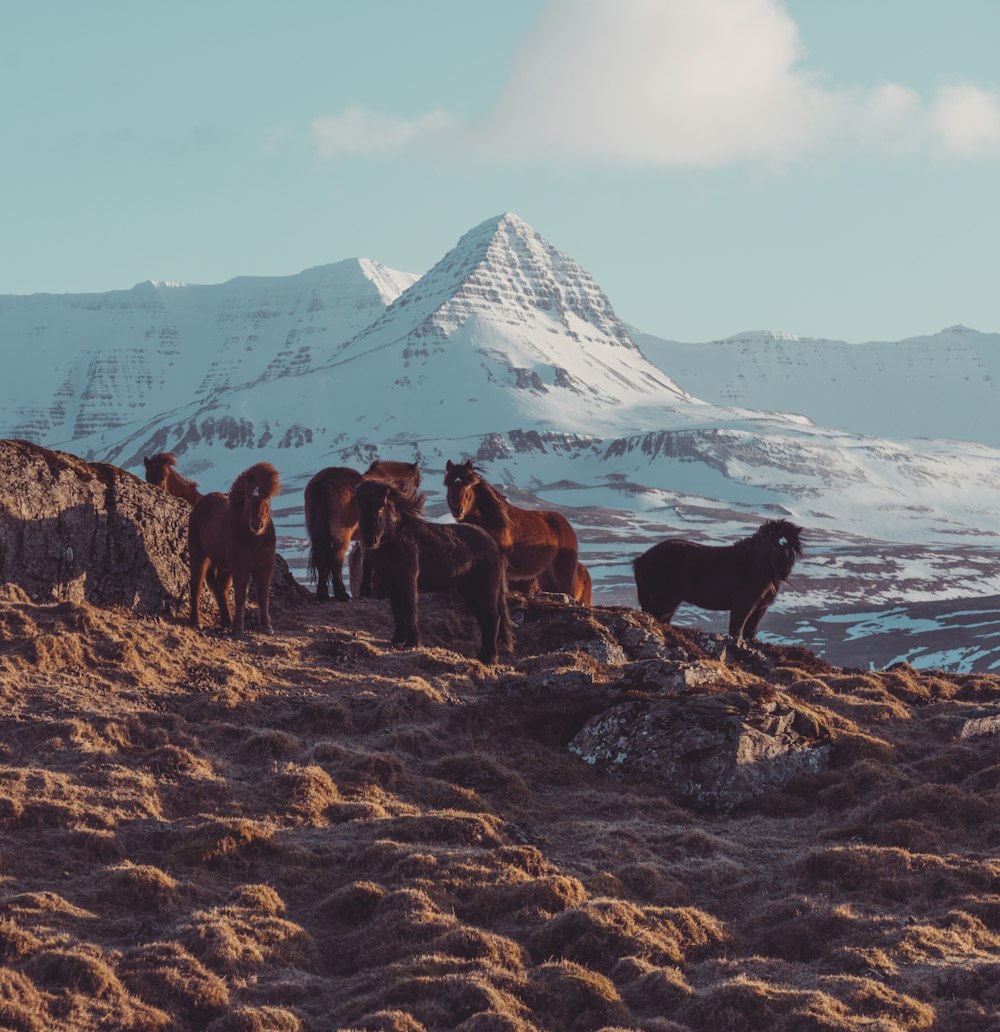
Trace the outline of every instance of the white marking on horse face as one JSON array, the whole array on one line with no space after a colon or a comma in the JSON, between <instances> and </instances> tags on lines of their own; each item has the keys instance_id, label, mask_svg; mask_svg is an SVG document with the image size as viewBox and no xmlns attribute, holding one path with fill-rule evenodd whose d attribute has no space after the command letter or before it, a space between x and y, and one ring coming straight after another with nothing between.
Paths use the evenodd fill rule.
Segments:
<instances>
[{"instance_id":1,"label":"white marking on horse face","mask_svg":"<svg viewBox=\"0 0 1000 1032\"><path fill-rule=\"evenodd\" d=\"M778 544L783 547L788 545L788 539L783 536L778 539Z\"/></svg>"},{"instance_id":2,"label":"white marking on horse face","mask_svg":"<svg viewBox=\"0 0 1000 1032\"><path fill-rule=\"evenodd\" d=\"M260 490L258 486L255 486L251 493L251 497L257 498L260 497Z\"/></svg>"}]
</instances>

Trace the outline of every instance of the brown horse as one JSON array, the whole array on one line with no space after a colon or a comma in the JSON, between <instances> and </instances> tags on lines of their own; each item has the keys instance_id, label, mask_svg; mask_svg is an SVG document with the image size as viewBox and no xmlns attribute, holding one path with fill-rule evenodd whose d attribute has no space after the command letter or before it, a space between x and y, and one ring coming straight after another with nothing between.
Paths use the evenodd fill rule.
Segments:
<instances>
[{"instance_id":1,"label":"brown horse","mask_svg":"<svg viewBox=\"0 0 1000 1032\"><path fill-rule=\"evenodd\" d=\"M711 546L680 539L668 539L650 548L632 563L641 609L668 624L679 605L687 601L706 610L730 610L729 635L735 638L754 639L764 613L777 595L781 582L787 580L796 559L802 556L801 528L785 520L767 520L751 536L728 546Z\"/></svg>"},{"instance_id":2,"label":"brown horse","mask_svg":"<svg viewBox=\"0 0 1000 1032\"><path fill-rule=\"evenodd\" d=\"M209 582L218 604L221 627L231 627L233 637L243 637L248 584L252 577L260 614L260 629L268 635L274 632L269 615L269 588L275 563L276 535L270 513L270 499L280 490L280 476L270 463L259 463L244 471L234 480L228 496L217 491L204 496L193 506L189 523L191 625L200 627L199 608L200 596L206 575L211 567ZM235 616L230 614L227 591L231 582L235 588Z\"/></svg>"},{"instance_id":3,"label":"brown horse","mask_svg":"<svg viewBox=\"0 0 1000 1032\"><path fill-rule=\"evenodd\" d=\"M587 607L592 607L592 583L591 576L584 564L578 562L574 582L572 597ZM535 578L527 588L525 594L536 594L543 591L548 592L557 590L553 587L549 576L545 575L542 579Z\"/></svg>"},{"instance_id":4,"label":"brown horse","mask_svg":"<svg viewBox=\"0 0 1000 1032\"><path fill-rule=\"evenodd\" d=\"M417 615L417 592L457 589L480 625L481 635L480 661L489 665L496 661L498 647L513 649L513 636L507 601L506 563L496 543L484 530L472 525L443 525L431 523L421 517L424 495L405 495L386 482L373 479L361 481L355 492L359 509L360 536L375 575L388 594L394 621L393 643L416 648L420 643Z\"/></svg>"},{"instance_id":5,"label":"brown horse","mask_svg":"<svg viewBox=\"0 0 1000 1032\"><path fill-rule=\"evenodd\" d=\"M356 536L347 558L348 570L348 582L350 590L352 596L384 599L388 597L380 582L372 573L370 563L366 560L365 553L360 537Z\"/></svg>"},{"instance_id":6,"label":"brown horse","mask_svg":"<svg viewBox=\"0 0 1000 1032\"><path fill-rule=\"evenodd\" d=\"M449 508L456 521L481 526L495 540L508 561L510 582L513 587L527 588L535 577L548 590L574 596L578 561L578 548L576 535L568 521L559 513L548 510L525 510L510 504L505 497L483 478L471 459L457 464L447 461L444 480Z\"/></svg>"},{"instance_id":7,"label":"brown horse","mask_svg":"<svg viewBox=\"0 0 1000 1032\"><path fill-rule=\"evenodd\" d=\"M334 596L337 601L348 601L350 597L343 583L343 560L358 523L358 510L353 491L363 478L377 478L391 483L404 493L414 494L419 485L420 475L417 463L407 463L390 460L376 460L363 475L349 467L328 467L317 473L306 486L304 496L306 525L310 543L308 572L317 579L317 601L330 600L328 581L333 581ZM360 595L371 594L370 572L363 577Z\"/></svg>"},{"instance_id":8,"label":"brown horse","mask_svg":"<svg viewBox=\"0 0 1000 1032\"><path fill-rule=\"evenodd\" d=\"M176 456L170 452L161 452L150 458L144 456L145 473L146 481L177 497L183 498L193 505L202 497L197 482L185 478L176 471Z\"/></svg>"}]
</instances>

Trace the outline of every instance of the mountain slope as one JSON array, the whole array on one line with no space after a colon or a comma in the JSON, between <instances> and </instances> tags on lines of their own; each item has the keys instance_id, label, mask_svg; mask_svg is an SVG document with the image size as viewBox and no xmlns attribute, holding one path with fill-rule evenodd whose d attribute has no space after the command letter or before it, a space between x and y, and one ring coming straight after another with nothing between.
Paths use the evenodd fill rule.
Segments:
<instances>
[{"instance_id":1,"label":"mountain slope","mask_svg":"<svg viewBox=\"0 0 1000 1032\"><path fill-rule=\"evenodd\" d=\"M0 340L8 357L8 376L0 386L0 436L69 441L107 430L198 397L204 399L242 383L308 370L371 322L417 277L385 268L366 259L354 259L284 277L239 277L221 285L193 286L149 281L128 290L103 294L0 296Z\"/></svg>"},{"instance_id":2,"label":"mountain slope","mask_svg":"<svg viewBox=\"0 0 1000 1032\"><path fill-rule=\"evenodd\" d=\"M895 439L920 437L975 441L1000 447L1000 424L994 416L1000 403L1000 333L984 333L955 325L936 334L898 341L855 344L766 332L745 333L727 339L700 343L679 343L644 334L634 334L637 343L649 360L698 396L715 404L796 411L821 425Z\"/></svg>"}]
</instances>

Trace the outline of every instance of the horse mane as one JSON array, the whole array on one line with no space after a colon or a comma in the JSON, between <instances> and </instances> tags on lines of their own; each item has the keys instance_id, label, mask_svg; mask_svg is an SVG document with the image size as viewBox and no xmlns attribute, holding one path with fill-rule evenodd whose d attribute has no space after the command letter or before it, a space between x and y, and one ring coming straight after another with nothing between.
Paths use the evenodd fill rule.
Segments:
<instances>
[{"instance_id":1,"label":"horse mane","mask_svg":"<svg viewBox=\"0 0 1000 1032\"><path fill-rule=\"evenodd\" d=\"M481 476L481 470L474 465L473 469L480 477L473 486L479 511L481 524L485 530L497 532L499 541L509 546L512 540L512 522L506 497L496 488Z\"/></svg>"},{"instance_id":2,"label":"horse mane","mask_svg":"<svg viewBox=\"0 0 1000 1032\"><path fill-rule=\"evenodd\" d=\"M397 511L402 518L425 521L423 515L426 495L422 492L407 495L395 487L391 487L389 494Z\"/></svg>"},{"instance_id":3,"label":"horse mane","mask_svg":"<svg viewBox=\"0 0 1000 1032\"><path fill-rule=\"evenodd\" d=\"M243 504L253 488L258 488L260 493L263 497L270 498L280 490L280 475L275 467L271 463L263 462L250 467L239 474L234 481L229 491L229 500L232 505L239 505Z\"/></svg>"},{"instance_id":4,"label":"horse mane","mask_svg":"<svg viewBox=\"0 0 1000 1032\"><path fill-rule=\"evenodd\" d=\"M803 557L803 548L800 536L802 528L784 519L766 521L758 527L753 535L738 542L738 546L745 550L760 569L778 580L787 580L790 574L796 559Z\"/></svg>"}]
</instances>

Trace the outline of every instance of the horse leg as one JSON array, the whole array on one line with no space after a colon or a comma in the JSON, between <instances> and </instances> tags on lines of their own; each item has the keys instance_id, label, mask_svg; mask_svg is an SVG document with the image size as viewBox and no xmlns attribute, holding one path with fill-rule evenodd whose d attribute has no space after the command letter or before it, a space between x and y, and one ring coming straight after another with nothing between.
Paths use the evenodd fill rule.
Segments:
<instances>
[{"instance_id":1,"label":"horse leg","mask_svg":"<svg viewBox=\"0 0 1000 1032\"><path fill-rule=\"evenodd\" d=\"M351 538L351 532L341 530L331 541L331 565L330 574L333 584L334 596L337 601L351 601L343 580L343 563Z\"/></svg>"},{"instance_id":2,"label":"horse leg","mask_svg":"<svg viewBox=\"0 0 1000 1032\"><path fill-rule=\"evenodd\" d=\"M235 614L233 619L232 634L233 638L241 638L245 636L245 619L247 594L250 576L248 572L241 571L233 577L235 600Z\"/></svg>"},{"instance_id":3,"label":"horse leg","mask_svg":"<svg viewBox=\"0 0 1000 1032\"><path fill-rule=\"evenodd\" d=\"M192 548L190 560L190 611L189 622L195 628L200 628L200 614L199 609L201 592L210 563L209 558Z\"/></svg>"},{"instance_id":4,"label":"horse leg","mask_svg":"<svg viewBox=\"0 0 1000 1032\"><path fill-rule=\"evenodd\" d=\"M404 613L404 621L406 632L404 644L407 647L420 647L421 641L417 619L418 595L417 576L413 576L404 583L402 596Z\"/></svg>"},{"instance_id":5,"label":"horse leg","mask_svg":"<svg viewBox=\"0 0 1000 1032\"><path fill-rule=\"evenodd\" d=\"M374 589L373 578L374 574L370 560L366 553L362 551L361 555L362 569L361 580L358 593L361 597L370 598L376 597Z\"/></svg>"},{"instance_id":6,"label":"horse leg","mask_svg":"<svg viewBox=\"0 0 1000 1032\"><path fill-rule=\"evenodd\" d=\"M214 565L210 568L208 575L208 582L212 590L217 603L220 626L224 629L230 628L232 624L232 617L229 605L229 589L232 579L227 572Z\"/></svg>"},{"instance_id":7,"label":"horse leg","mask_svg":"<svg viewBox=\"0 0 1000 1032\"><path fill-rule=\"evenodd\" d=\"M557 554L549 571L549 575L555 591L567 595L571 598L575 598L576 569L578 561L576 551L569 549L560 549Z\"/></svg>"},{"instance_id":8,"label":"horse leg","mask_svg":"<svg viewBox=\"0 0 1000 1032\"><path fill-rule=\"evenodd\" d=\"M400 644L406 647L416 647L420 645L420 635L417 627L416 612L416 586L415 581L412 585L396 583L390 592L390 605L394 620L394 632L392 640L392 644Z\"/></svg>"},{"instance_id":9,"label":"horse leg","mask_svg":"<svg viewBox=\"0 0 1000 1032\"><path fill-rule=\"evenodd\" d=\"M269 588L273 573L273 565L256 568L253 575L254 587L258 603L260 629L262 633L273 636L274 630L269 614Z\"/></svg>"},{"instance_id":10,"label":"horse leg","mask_svg":"<svg viewBox=\"0 0 1000 1032\"><path fill-rule=\"evenodd\" d=\"M460 588L460 592L467 606L479 623L481 634L481 647L477 658L484 664L491 665L496 661L497 655L500 624L499 601L500 588L497 577L493 583L478 581L474 584L464 583Z\"/></svg>"},{"instance_id":11,"label":"horse leg","mask_svg":"<svg viewBox=\"0 0 1000 1032\"><path fill-rule=\"evenodd\" d=\"M746 620L743 629L743 635L745 639L752 640L756 638L758 628L763 617L778 592L768 588L757 601Z\"/></svg>"},{"instance_id":12,"label":"horse leg","mask_svg":"<svg viewBox=\"0 0 1000 1032\"><path fill-rule=\"evenodd\" d=\"M767 604L760 604L750 613L743 627L743 638L746 640L756 640L757 630L762 619L768 607Z\"/></svg>"},{"instance_id":13,"label":"horse leg","mask_svg":"<svg viewBox=\"0 0 1000 1032\"><path fill-rule=\"evenodd\" d=\"M315 547L313 553L317 580L316 597L317 602L325 602L330 600L328 581L330 577L330 570L325 547Z\"/></svg>"}]
</instances>

